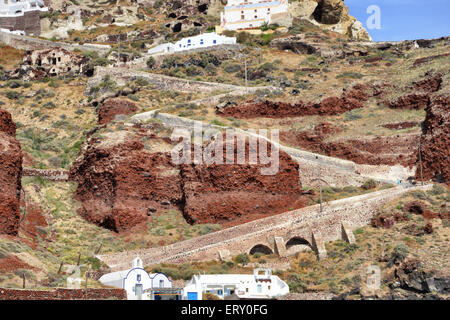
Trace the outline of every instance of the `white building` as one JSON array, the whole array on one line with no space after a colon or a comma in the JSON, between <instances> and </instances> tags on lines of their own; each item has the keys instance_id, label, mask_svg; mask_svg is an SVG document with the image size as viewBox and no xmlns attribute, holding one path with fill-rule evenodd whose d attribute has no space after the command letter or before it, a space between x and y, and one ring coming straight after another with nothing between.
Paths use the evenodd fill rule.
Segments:
<instances>
[{"instance_id":1,"label":"white building","mask_svg":"<svg viewBox=\"0 0 450 320\"><path fill-rule=\"evenodd\" d=\"M230 295L234 294L240 299L272 299L276 297L285 295L289 293L289 286L277 276L272 275L271 269L255 269L253 275L233 274L207 275L195 275L186 285L184 289L183 298L186 300L202 300L202 293L212 293L223 299Z\"/></svg>"},{"instance_id":2,"label":"white building","mask_svg":"<svg viewBox=\"0 0 450 320\"><path fill-rule=\"evenodd\" d=\"M46 8L43 0L0 0L0 17L4 17L23 16L25 12L35 11L37 10L43 12L47 12L49 8Z\"/></svg>"},{"instance_id":3,"label":"white building","mask_svg":"<svg viewBox=\"0 0 450 320\"><path fill-rule=\"evenodd\" d=\"M40 13L49 11L45 5L43 0L0 0L0 27L11 31L15 34L23 34L21 33L39 35L41 31L40 20Z\"/></svg>"},{"instance_id":4,"label":"white building","mask_svg":"<svg viewBox=\"0 0 450 320\"><path fill-rule=\"evenodd\" d=\"M236 44L236 37L228 37L221 35L219 35L213 32L211 33L205 33L195 36L182 39L175 43L168 43L162 44L148 50L148 54L158 54L171 53L188 50L203 48L219 45L228 44Z\"/></svg>"},{"instance_id":5,"label":"white building","mask_svg":"<svg viewBox=\"0 0 450 320\"><path fill-rule=\"evenodd\" d=\"M125 289L127 293L127 300L152 300L155 289L163 289L172 288L172 282L168 278L168 277L161 273L151 274L147 273L143 268L143 264L141 259L138 257L132 261L132 268L125 270L111 273L103 275L99 280L102 284L118 288Z\"/></svg>"},{"instance_id":6,"label":"white building","mask_svg":"<svg viewBox=\"0 0 450 320\"><path fill-rule=\"evenodd\" d=\"M278 0L274 1L268 0L229 0L227 5L224 8L224 12L221 13L221 28L224 30L238 30L258 28L265 23L271 24L277 18L289 15L288 8L288 0Z\"/></svg>"}]
</instances>

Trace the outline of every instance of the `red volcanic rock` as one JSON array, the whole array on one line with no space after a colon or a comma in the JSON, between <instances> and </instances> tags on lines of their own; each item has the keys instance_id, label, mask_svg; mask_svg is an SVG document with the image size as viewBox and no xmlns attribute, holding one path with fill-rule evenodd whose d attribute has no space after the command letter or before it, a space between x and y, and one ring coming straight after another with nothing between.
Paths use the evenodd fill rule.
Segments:
<instances>
[{"instance_id":1,"label":"red volcanic rock","mask_svg":"<svg viewBox=\"0 0 450 320\"><path fill-rule=\"evenodd\" d=\"M445 57L449 56L450 54L450 53L445 53L447 54L443 54L426 57L417 59L413 64L414 67L418 66L422 64L426 63L438 58Z\"/></svg>"},{"instance_id":2,"label":"red volcanic rock","mask_svg":"<svg viewBox=\"0 0 450 320\"><path fill-rule=\"evenodd\" d=\"M423 94L411 93L413 94L408 94L400 97L396 100L388 103L389 107L393 109L423 109L427 107L430 102L430 98L428 94Z\"/></svg>"},{"instance_id":3,"label":"red volcanic rock","mask_svg":"<svg viewBox=\"0 0 450 320\"><path fill-rule=\"evenodd\" d=\"M170 204L165 207L170 208L180 204L182 197L180 179L175 166L171 162L170 153L155 152L151 153L146 151L142 142L136 139L129 140L111 147L96 147L96 140L92 139L83 157L76 161L70 172L70 177L79 183L74 197L83 204L79 212L85 219L98 225L117 232L125 231L147 220L148 216L162 207L165 201Z\"/></svg>"},{"instance_id":4,"label":"red volcanic rock","mask_svg":"<svg viewBox=\"0 0 450 320\"><path fill-rule=\"evenodd\" d=\"M427 223L424 227L424 229L423 229L425 233L429 234L433 233L433 228L432 223L428 222L430 223Z\"/></svg>"},{"instance_id":5,"label":"red volcanic rock","mask_svg":"<svg viewBox=\"0 0 450 320\"><path fill-rule=\"evenodd\" d=\"M439 73L437 75L429 77L423 80L414 83L414 89L420 91L431 93L439 91L442 83L442 77Z\"/></svg>"},{"instance_id":6,"label":"red volcanic rock","mask_svg":"<svg viewBox=\"0 0 450 320\"><path fill-rule=\"evenodd\" d=\"M412 121L411 122L407 122L391 123L382 125L382 127L390 129L396 129L394 130L403 129L414 127L418 125L419 123L420 122Z\"/></svg>"},{"instance_id":7,"label":"red volcanic rock","mask_svg":"<svg viewBox=\"0 0 450 320\"><path fill-rule=\"evenodd\" d=\"M10 273L20 269L36 270L38 269L24 262L15 256L13 255L7 255L3 257L0 256L0 272L3 273Z\"/></svg>"},{"instance_id":8,"label":"red volcanic rock","mask_svg":"<svg viewBox=\"0 0 450 320\"><path fill-rule=\"evenodd\" d=\"M125 231L146 221L148 217L159 210L178 209L182 211L187 221L191 223L219 223L228 226L283 212L305 206L306 198L302 196L302 191L299 179L298 166L286 153L280 151L279 170L275 170L274 175L263 175L261 170L265 165L257 164L210 164L182 164L178 166L173 164L170 152L153 152L146 150L140 140L132 138L114 146L106 147L97 144L93 137L82 158L77 159L69 174L79 184L74 197L83 204L79 212L85 219L98 225L117 232ZM152 136L153 142L162 143L163 139ZM227 151L223 145L225 158Z\"/></svg>"},{"instance_id":9,"label":"red volcanic rock","mask_svg":"<svg viewBox=\"0 0 450 320\"><path fill-rule=\"evenodd\" d=\"M284 152L279 151L279 167L273 175L262 175L261 168L269 166L260 164L232 164L217 165L193 164L181 166L181 173L183 181L183 190L185 197L184 215L189 223L219 223L226 226L235 225L306 206L306 198L302 197L302 189L299 179L298 164L293 161L289 155ZM226 147L223 143L223 159L226 160ZM248 140L245 146L248 160ZM237 149L235 144L234 151L236 155ZM270 145L267 149L272 150Z\"/></svg>"},{"instance_id":10,"label":"red volcanic rock","mask_svg":"<svg viewBox=\"0 0 450 320\"><path fill-rule=\"evenodd\" d=\"M22 161L22 154L20 144L15 138L16 125L12 122L11 115L6 111L0 109L0 233L5 233L11 235L17 235L20 216L20 203L21 183Z\"/></svg>"},{"instance_id":11,"label":"red volcanic rock","mask_svg":"<svg viewBox=\"0 0 450 320\"><path fill-rule=\"evenodd\" d=\"M403 208L403 211L407 213L416 214L422 215L425 211L427 208L426 204L420 201L413 201L405 204Z\"/></svg>"},{"instance_id":12,"label":"red volcanic rock","mask_svg":"<svg viewBox=\"0 0 450 320\"><path fill-rule=\"evenodd\" d=\"M319 123L315 126L314 131L317 135L324 136L326 136L332 134L338 133L342 131L341 128L340 128L336 126L331 123L327 122L322 122L320 123Z\"/></svg>"},{"instance_id":13,"label":"red volcanic rock","mask_svg":"<svg viewBox=\"0 0 450 320\"><path fill-rule=\"evenodd\" d=\"M137 111L138 109L134 103L128 100L119 98L112 98L107 100L99 107L98 116L98 124L105 124L113 121L116 115L128 115L133 113Z\"/></svg>"},{"instance_id":14,"label":"red volcanic rock","mask_svg":"<svg viewBox=\"0 0 450 320\"><path fill-rule=\"evenodd\" d=\"M366 86L362 85L356 85L347 91L345 90L341 97L328 97L317 103L307 103L301 102L294 104L266 100L266 101L255 103L250 102L243 105L229 105L221 109L216 110L216 113L226 117L230 116L236 118L253 118L258 117L277 118L301 116L314 115L335 115L363 107L363 102L367 101L370 95Z\"/></svg>"},{"instance_id":15,"label":"red volcanic rock","mask_svg":"<svg viewBox=\"0 0 450 320\"><path fill-rule=\"evenodd\" d=\"M334 133L339 132L340 128L326 128L326 125L322 123L317 125L313 133L306 131L299 132L291 131L280 131L280 140L284 143L314 152L353 161L359 164L386 165L392 165L401 164L405 166L409 166L414 165L416 157L416 147L419 139L419 135L412 135L392 137L378 137L368 140L353 139L342 141L337 141L325 142L326 138Z\"/></svg>"},{"instance_id":16,"label":"red volcanic rock","mask_svg":"<svg viewBox=\"0 0 450 320\"><path fill-rule=\"evenodd\" d=\"M439 182L443 182L449 185L450 183L450 122L450 96L440 96L432 101L426 109L426 117L423 126L423 133L421 141L421 152L423 172L423 176L424 180L428 180L432 179ZM416 171L416 179L421 179L421 171L419 167Z\"/></svg>"},{"instance_id":17,"label":"red volcanic rock","mask_svg":"<svg viewBox=\"0 0 450 320\"><path fill-rule=\"evenodd\" d=\"M16 126L12 119L11 115L8 111L0 109L0 132L3 132L10 136L15 136L16 130Z\"/></svg>"}]
</instances>

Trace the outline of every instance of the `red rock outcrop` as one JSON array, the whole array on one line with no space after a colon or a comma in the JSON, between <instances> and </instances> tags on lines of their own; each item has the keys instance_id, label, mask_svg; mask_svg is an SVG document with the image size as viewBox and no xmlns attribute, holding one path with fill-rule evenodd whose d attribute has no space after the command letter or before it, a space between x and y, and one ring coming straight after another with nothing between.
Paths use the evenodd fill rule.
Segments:
<instances>
[{"instance_id":1,"label":"red rock outcrop","mask_svg":"<svg viewBox=\"0 0 450 320\"><path fill-rule=\"evenodd\" d=\"M223 108L215 110L221 116L247 119L259 117L276 118L316 115L337 115L355 109L362 108L364 103L371 96L377 94L376 89L362 84L358 84L347 90L343 89L343 94L339 97L328 97L317 103L309 102L301 102L294 104L266 100L258 103L249 102L242 105L228 105Z\"/></svg>"},{"instance_id":2,"label":"red rock outcrop","mask_svg":"<svg viewBox=\"0 0 450 320\"><path fill-rule=\"evenodd\" d=\"M439 74L432 76L431 77L428 73L427 76L430 76L429 77L419 81L415 82L414 83L414 89L420 91L431 93L439 91L441 87L442 81L442 76Z\"/></svg>"},{"instance_id":3,"label":"red rock outcrop","mask_svg":"<svg viewBox=\"0 0 450 320\"><path fill-rule=\"evenodd\" d=\"M171 162L170 153L156 152L152 153L145 150L143 143L137 139L131 139L111 147L98 147L94 137L90 142L82 158L77 160L71 170L70 177L79 183L74 197L83 204L78 213L87 220L108 229L118 232L127 230L145 221L154 212L163 207L168 208L175 207L181 203L182 197L180 178L175 167Z\"/></svg>"},{"instance_id":4,"label":"red rock outcrop","mask_svg":"<svg viewBox=\"0 0 450 320\"><path fill-rule=\"evenodd\" d=\"M300 208L306 205L306 198L302 197L302 190L298 170L298 164L293 161L289 155L279 150L279 168L273 175L261 175L261 168L269 166L260 164L237 164L212 165L200 164L181 165L181 172L185 202L184 209L184 216L189 223L219 223L226 226L231 226L291 210ZM224 163L226 156L226 145L222 144ZM246 140L246 159L248 159L249 149L249 144ZM235 143L234 156L236 160L237 147ZM268 145L269 155L272 149Z\"/></svg>"},{"instance_id":5,"label":"red rock outcrop","mask_svg":"<svg viewBox=\"0 0 450 320\"><path fill-rule=\"evenodd\" d=\"M429 94L425 93L414 93L410 94L404 95L393 101L389 102L389 107L393 109L415 109L417 110L426 108L430 101L430 99Z\"/></svg>"},{"instance_id":6,"label":"red rock outcrop","mask_svg":"<svg viewBox=\"0 0 450 320\"><path fill-rule=\"evenodd\" d=\"M411 128L416 126L420 123L416 121L408 121L410 122L405 122L391 123L382 125L382 127L390 129L397 130L409 128Z\"/></svg>"},{"instance_id":7,"label":"red rock outcrop","mask_svg":"<svg viewBox=\"0 0 450 320\"><path fill-rule=\"evenodd\" d=\"M114 120L116 115L128 115L134 113L139 109L136 106L136 104L126 99L118 98L107 99L99 108L98 115L98 124L106 124Z\"/></svg>"},{"instance_id":8,"label":"red rock outcrop","mask_svg":"<svg viewBox=\"0 0 450 320\"><path fill-rule=\"evenodd\" d=\"M286 153L280 151L279 168L273 175L262 175L261 168L270 166L259 164L185 164L177 165L173 164L170 152L156 152L152 150L156 144L166 142L155 136L142 136L150 145L150 151L146 150L143 143L138 137L130 138L113 146L102 146L95 137L90 140L83 156L76 161L70 172L71 178L78 182L75 198L83 204L78 213L88 221L117 232L122 232L142 223L157 210L180 209L189 223L218 223L229 226L298 208L304 206L307 200L303 197L299 179L298 166Z\"/></svg>"},{"instance_id":9,"label":"red rock outcrop","mask_svg":"<svg viewBox=\"0 0 450 320\"><path fill-rule=\"evenodd\" d=\"M20 144L15 138L15 133L16 127L10 114L6 111L0 109L0 233L12 235L17 235L20 216L20 203L21 183L22 161L22 154Z\"/></svg>"},{"instance_id":10,"label":"red rock outcrop","mask_svg":"<svg viewBox=\"0 0 450 320\"><path fill-rule=\"evenodd\" d=\"M372 139L351 139L343 141L334 141L326 142L325 139L334 133L339 132L340 128L330 126L325 123L321 123L315 127L314 132L306 131L297 132L293 131L280 131L280 140L287 144L305 149L309 151L356 162L357 164L386 165L393 165L400 164L406 166L414 165L416 158L416 153L419 137L418 135L405 135L393 137L376 137Z\"/></svg>"},{"instance_id":11,"label":"red rock outcrop","mask_svg":"<svg viewBox=\"0 0 450 320\"><path fill-rule=\"evenodd\" d=\"M450 96L440 96L431 101L425 110L426 116L423 126L423 134L421 140L421 150L423 179L428 180L432 179L439 182L443 182L449 185L450 183L450 102ZM419 167L416 171L416 179L421 179L421 171Z\"/></svg>"}]
</instances>

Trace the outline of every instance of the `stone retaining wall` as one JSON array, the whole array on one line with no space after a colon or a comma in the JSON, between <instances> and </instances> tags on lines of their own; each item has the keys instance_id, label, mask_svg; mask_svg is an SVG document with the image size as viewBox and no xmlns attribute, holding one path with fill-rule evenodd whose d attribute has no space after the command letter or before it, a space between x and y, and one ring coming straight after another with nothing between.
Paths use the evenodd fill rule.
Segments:
<instances>
[{"instance_id":1,"label":"stone retaining wall","mask_svg":"<svg viewBox=\"0 0 450 320\"><path fill-rule=\"evenodd\" d=\"M126 300L126 291L122 289L68 289L60 288L53 290L32 290L20 289L0 288L0 300L104 300L109 299Z\"/></svg>"},{"instance_id":2,"label":"stone retaining wall","mask_svg":"<svg viewBox=\"0 0 450 320\"><path fill-rule=\"evenodd\" d=\"M22 172L22 176L26 176L31 177L39 176L48 180L55 181L68 181L69 176L69 172L65 170L61 170L57 169L53 170L51 169L43 170L45 169L24 168L23 168Z\"/></svg>"},{"instance_id":3,"label":"stone retaining wall","mask_svg":"<svg viewBox=\"0 0 450 320\"><path fill-rule=\"evenodd\" d=\"M0 32L0 42L17 49L24 50L34 50L56 48L60 48L72 51L76 49L83 51L95 51L99 53L99 55L104 56L110 51L111 47L109 46L102 46L86 44L82 45L65 43L61 42L52 42L54 41L40 39L27 36L16 35L9 33L4 32Z\"/></svg>"},{"instance_id":4,"label":"stone retaining wall","mask_svg":"<svg viewBox=\"0 0 450 320\"><path fill-rule=\"evenodd\" d=\"M205 93L217 91L241 91L247 89L244 87L228 84L189 80L158 74L131 70L124 68L111 67L96 67L94 76L89 79L86 89L86 93L88 93L92 87L96 86L108 75L119 86L123 86L130 82L140 78L146 80L155 87L160 90L175 90L181 92L191 92L196 93L201 92ZM251 92L262 89L275 89L272 87L249 87L247 91Z\"/></svg>"},{"instance_id":5,"label":"stone retaining wall","mask_svg":"<svg viewBox=\"0 0 450 320\"><path fill-rule=\"evenodd\" d=\"M300 178L302 183L307 186L316 186L319 168L321 171L321 176L324 181L324 185L341 187L351 185L360 186L369 178L363 175L356 174L354 162L326 156L284 146L280 144L276 144L279 148L291 156L299 165ZM193 131L194 122L201 122L186 118L159 112L159 110L154 110L145 113L137 114L131 117L133 123L145 122L152 118L158 119L162 122L164 126L171 127L185 128ZM241 129L228 127L226 129L233 129L237 134L259 136ZM206 123L201 123L204 129L225 129L223 127Z\"/></svg>"}]
</instances>

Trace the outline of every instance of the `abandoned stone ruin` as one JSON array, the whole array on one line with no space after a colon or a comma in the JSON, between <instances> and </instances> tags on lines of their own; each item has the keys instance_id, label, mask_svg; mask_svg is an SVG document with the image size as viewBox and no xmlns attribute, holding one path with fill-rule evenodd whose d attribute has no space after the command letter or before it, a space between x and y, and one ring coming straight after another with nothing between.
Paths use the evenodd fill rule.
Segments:
<instances>
[{"instance_id":1,"label":"abandoned stone ruin","mask_svg":"<svg viewBox=\"0 0 450 320\"><path fill-rule=\"evenodd\" d=\"M41 32L40 16L41 12L47 12L48 10L43 0L0 0L0 28L12 31L22 31L29 35L39 36Z\"/></svg>"},{"instance_id":2,"label":"abandoned stone ruin","mask_svg":"<svg viewBox=\"0 0 450 320\"><path fill-rule=\"evenodd\" d=\"M49 76L56 76L70 73L75 74L81 74L87 72L88 63L89 59L80 55L74 53L61 48L56 48L50 49L28 51L26 54L21 65L11 76L11 78L19 78L23 80L35 80L42 79Z\"/></svg>"}]
</instances>

